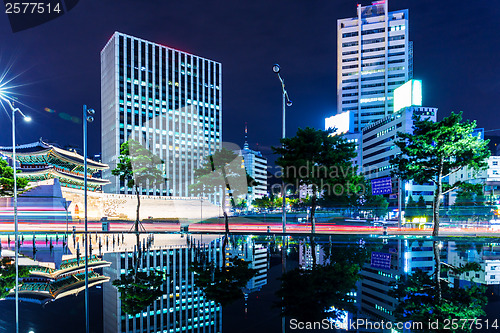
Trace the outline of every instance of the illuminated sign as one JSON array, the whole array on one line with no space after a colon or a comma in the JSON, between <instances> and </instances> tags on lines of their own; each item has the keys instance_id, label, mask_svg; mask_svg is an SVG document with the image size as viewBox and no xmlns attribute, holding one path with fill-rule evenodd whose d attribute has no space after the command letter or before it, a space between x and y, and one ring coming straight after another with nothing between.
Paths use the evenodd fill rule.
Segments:
<instances>
[{"instance_id":1,"label":"illuminated sign","mask_svg":"<svg viewBox=\"0 0 500 333\"><path fill-rule=\"evenodd\" d=\"M352 132L354 128L354 113L347 111L349 112L344 112L331 117L325 119L325 130L332 128L337 128L335 134L341 134L345 133Z\"/></svg>"},{"instance_id":2,"label":"illuminated sign","mask_svg":"<svg viewBox=\"0 0 500 333\"><path fill-rule=\"evenodd\" d=\"M391 254L389 253L372 252L371 256L371 260L370 267L373 268L377 269L390 270L391 268Z\"/></svg>"},{"instance_id":3,"label":"illuminated sign","mask_svg":"<svg viewBox=\"0 0 500 333\"><path fill-rule=\"evenodd\" d=\"M372 191L372 195L376 195L391 194L392 192L392 184L391 177L383 177L385 178L372 179L371 182Z\"/></svg>"},{"instance_id":4,"label":"illuminated sign","mask_svg":"<svg viewBox=\"0 0 500 333\"><path fill-rule=\"evenodd\" d=\"M406 107L413 106L422 106L422 82L419 80L410 80L404 84L394 90L394 113Z\"/></svg>"}]
</instances>

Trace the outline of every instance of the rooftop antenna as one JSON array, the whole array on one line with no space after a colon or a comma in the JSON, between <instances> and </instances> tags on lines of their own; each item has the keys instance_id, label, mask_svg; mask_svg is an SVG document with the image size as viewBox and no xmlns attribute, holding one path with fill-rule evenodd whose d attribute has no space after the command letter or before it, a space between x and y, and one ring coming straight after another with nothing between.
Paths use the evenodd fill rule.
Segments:
<instances>
[{"instance_id":1,"label":"rooftop antenna","mask_svg":"<svg viewBox=\"0 0 500 333\"><path fill-rule=\"evenodd\" d=\"M244 147L242 148L246 149L249 149L248 139L248 135L247 122L245 122L245 140Z\"/></svg>"}]
</instances>

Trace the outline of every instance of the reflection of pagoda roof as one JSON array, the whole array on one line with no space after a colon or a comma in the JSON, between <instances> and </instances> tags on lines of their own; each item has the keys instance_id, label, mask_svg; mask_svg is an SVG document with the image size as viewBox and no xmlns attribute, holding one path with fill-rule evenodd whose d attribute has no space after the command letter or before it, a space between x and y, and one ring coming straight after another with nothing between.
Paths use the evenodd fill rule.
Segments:
<instances>
[{"instance_id":1,"label":"reflection of pagoda roof","mask_svg":"<svg viewBox=\"0 0 500 333\"><path fill-rule=\"evenodd\" d=\"M58 270L42 266L26 266L30 272L30 277L24 279L25 281L19 286L19 298L25 301L42 304L70 295L76 294L85 289L85 257L63 260ZM92 270L110 266L111 263L94 255L88 260L89 287L107 282L111 278L99 274ZM12 290L5 299L14 299L14 293Z\"/></svg>"},{"instance_id":2,"label":"reflection of pagoda roof","mask_svg":"<svg viewBox=\"0 0 500 333\"><path fill-rule=\"evenodd\" d=\"M84 183L84 176L82 175L68 173L59 171L56 167L48 166L48 167L37 169L26 169L19 173L18 177L26 177L47 176L43 178L56 178L60 179L63 178L67 178L74 181ZM88 177L87 180L90 184L97 186L105 185L110 183L110 181L105 179Z\"/></svg>"},{"instance_id":3,"label":"reflection of pagoda roof","mask_svg":"<svg viewBox=\"0 0 500 333\"><path fill-rule=\"evenodd\" d=\"M84 160L83 156L79 155L78 153L62 149L46 143L40 140L40 141L33 143L21 145L16 145L16 155L21 156L51 155L56 158L61 159L61 160L79 165L84 165ZM105 164L94 161L87 158L87 166L94 169L101 170L109 168L109 166ZM8 156L12 156L12 146L8 147L0 147L0 152Z\"/></svg>"},{"instance_id":4,"label":"reflection of pagoda roof","mask_svg":"<svg viewBox=\"0 0 500 333\"><path fill-rule=\"evenodd\" d=\"M61 275L74 273L85 268L85 257L77 259L67 259L62 261L59 269L48 268L39 266L28 266L31 276L38 276L52 279L56 279ZM88 267L92 269L96 269L110 266L110 262L103 260L98 257L94 255L88 259Z\"/></svg>"},{"instance_id":5,"label":"reflection of pagoda roof","mask_svg":"<svg viewBox=\"0 0 500 333\"><path fill-rule=\"evenodd\" d=\"M41 304L59 299L67 296L76 294L85 289L85 284L84 273L72 275L55 281L47 282L31 282L23 283L19 289L19 298L23 300ZM101 284L110 280L110 278L93 272L89 272L89 288L95 285ZM6 299L14 299L14 292L10 292Z\"/></svg>"}]
</instances>

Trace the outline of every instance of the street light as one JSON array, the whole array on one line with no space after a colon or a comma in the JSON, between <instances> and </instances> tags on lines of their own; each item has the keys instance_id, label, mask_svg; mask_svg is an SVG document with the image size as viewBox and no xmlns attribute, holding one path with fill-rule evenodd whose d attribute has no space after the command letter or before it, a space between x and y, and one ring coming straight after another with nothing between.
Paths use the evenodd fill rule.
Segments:
<instances>
[{"instance_id":1,"label":"street light","mask_svg":"<svg viewBox=\"0 0 500 333\"><path fill-rule=\"evenodd\" d=\"M292 106L292 102L289 98L289 96L285 88L284 80L282 78L280 74L280 67L277 63L272 68L274 73L276 73L281 83L282 89L282 139L286 138L286 121L285 123L286 118L285 116L286 106ZM282 223L283 233L287 232L286 231L286 201L285 184L282 180Z\"/></svg>"},{"instance_id":2,"label":"street light","mask_svg":"<svg viewBox=\"0 0 500 333\"><path fill-rule=\"evenodd\" d=\"M87 123L92 123L94 120L95 109L88 109L86 105L83 105L83 142L84 164L84 207L85 235L85 311L86 333L89 333L89 302L88 279L88 232L87 209Z\"/></svg>"},{"instance_id":3,"label":"street light","mask_svg":"<svg viewBox=\"0 0 500 333\"><path fill-rule=\"evenodd\" d=\"M1 94L0 93L0 98L8 104L12 112L12 161L13 167L14 189L14 215L15 237L15 298L16 328L16 332L19 333L19 302L18 293L19 289L18 252L19 252L18 245L18 230L17 207L17 184L16 173L17 169L16 160L16 152L15 129L15 116L17 111L22 115L24 120L28 122L32 121L31 117L25 115L19 108L15 108L10 100Z\"/></svg>"}]
</instances>

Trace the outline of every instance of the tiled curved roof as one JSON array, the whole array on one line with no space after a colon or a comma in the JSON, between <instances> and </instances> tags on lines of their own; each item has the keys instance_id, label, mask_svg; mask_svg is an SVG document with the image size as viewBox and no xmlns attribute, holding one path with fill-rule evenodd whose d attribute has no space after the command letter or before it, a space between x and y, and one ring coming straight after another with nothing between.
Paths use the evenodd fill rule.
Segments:
<instances>
[{"instance_id":1,"label":"tiled curved roof","mask_svg":"<svg viewBox=\"0 0 500 333\"><path fill-rule=\"evenodd\" d=\"M16 154L21 155L41 155L48 154L52 153L53 155L65 160L72 162L76 164L83 164L84 160L83 156L79 155L78 153L62 149L46 143L40 140L38 142L21 145L16 145ZM109 167L108 165L91 160L87 158L87 163L88 167L99 170L108 169ZM12 153L12 146L8 147L0 147L0 153L10 156Z\"/></svg>"}]
</instances>

